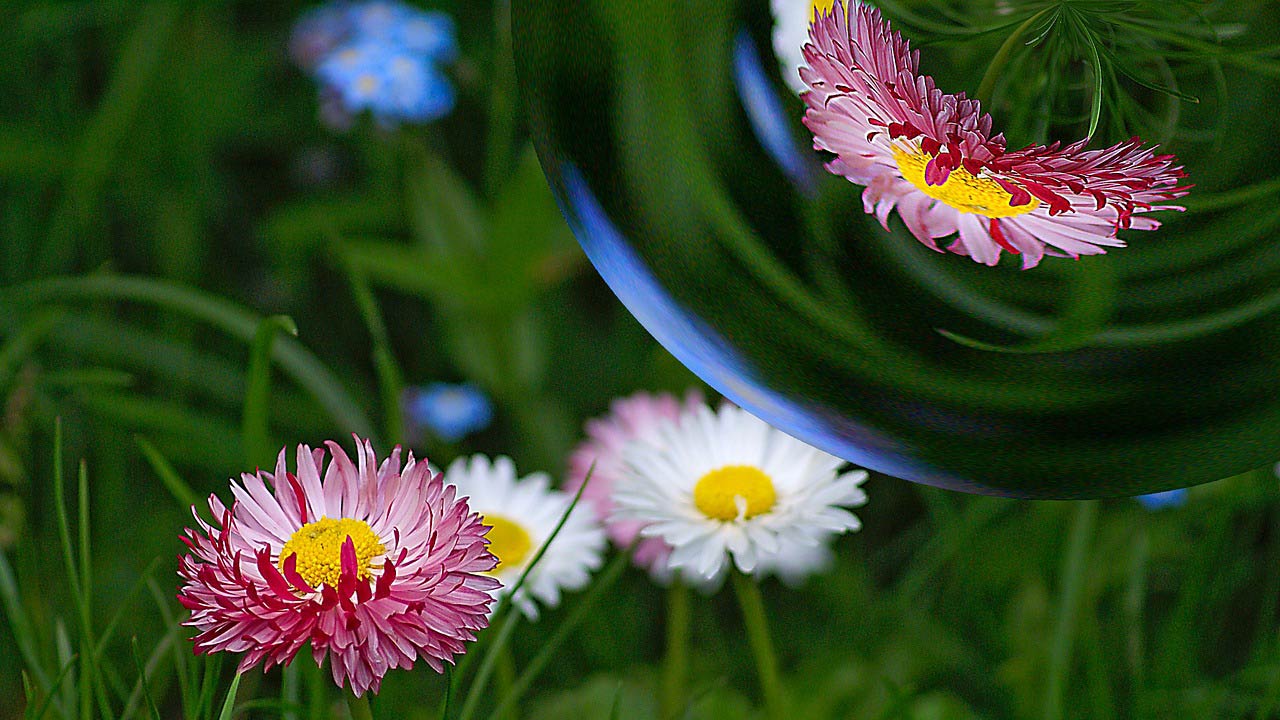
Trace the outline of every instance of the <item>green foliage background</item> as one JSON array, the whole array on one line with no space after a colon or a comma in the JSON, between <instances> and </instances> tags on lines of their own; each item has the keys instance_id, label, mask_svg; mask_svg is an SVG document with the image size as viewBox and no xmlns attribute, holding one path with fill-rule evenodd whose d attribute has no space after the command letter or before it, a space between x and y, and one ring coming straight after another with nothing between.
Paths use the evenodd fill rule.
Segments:
<instances>
[{"instance_id":1,"label":"green foliage background","mask_svg":"<svg viewBox=\"0 0 1280 720\"><path fill-rule=\"evenodd\" d=\"M284 41L301 2L100 2L9 2L0 10L0 390L0 587L7 622L0 624L0 718L24 713L24 673L45 692L59 685L51 716L97 715L102 701L78 696L83 617L104 637L99 664L112 712L122 712L138 685L135 651L163 717L190 716L199 687L175 601L175 557L193 499L225 490L227 477L269 462L280 445L372 434L379 449L407 441L441 465L464 451L512 455L521 469L560 472L585 418L602 413L612 397L640 389L680 391L696 382L630 318L584 260L557 211L521 127L502 4L465 0L432 3L457 17L464 58L454 70L461 100L452 115L426 129L394 135L365 124L338 136L317 122L315 87L288 62ZM1188 507L1151 515L1131 501L1035 503L963 496L874 476L862 532L840 540L834 572L793 590L768 580L763 588L794 717L894 718L1280 717L1280 496L1269 468L1193 490ZM630 569L570 635L520 708L523 718L658 716L669 596ZM728 592L692 599L688 690L678 704L684 718L731 718L757 711L760 698L737 607ZM496 425L457 447L405 435L397 397L407 384L475 380L497 400ZM337 694L303 661L291 675L249 673L239 691L250 717L278 717L283 684L298 683L310 718L334 712ZM444 681L421 670L389 675L374 710L380 718L434 717ZM576 606L571 596L564 607L517 631L512 674L533 657ZM73 537L84 593L74 593L61 560L58 502L68 503ZM65 493L56 496L53 418L62 417ZM84 458L84 516L78 515L75 469ZM231 681L226 661L217 687Z\"/></svg>"}]
</instances>

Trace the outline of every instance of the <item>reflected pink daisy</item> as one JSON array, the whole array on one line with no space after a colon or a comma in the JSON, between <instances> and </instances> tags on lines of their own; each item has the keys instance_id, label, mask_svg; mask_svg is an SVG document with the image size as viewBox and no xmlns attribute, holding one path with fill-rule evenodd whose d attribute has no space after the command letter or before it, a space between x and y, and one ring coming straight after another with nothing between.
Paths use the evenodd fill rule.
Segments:
<instances>
[{"instance_id":1,"label":"reflected pink daisy","mask_svg":"<svg viewBox=\"0 0 1280 720\"><path fill-rule=\"evenodd\" d=\"M1145 215L1151 211L1185 209L1168 203L1189 190L1176 184L1185 176L1173 155L1158 155L1136 138L1102 150L1085 150L1088 138L1064 147L1057 143L1008 151L1003 134L992 135L992 119L975 100L938 91L932 78L918 74L919 54L882 19L877 9L853 0L846 11L844 0L837 0L831 12L819 11L811 25L800 74L807 87L805 123L814 135L814 148L836 154L827 169L867 188L862 196L866 212L875 214L887 230L889 213L896 209L913 235L931 249L942 251L936 240L959 234L945 249L994 267L1004 250L1021 256L1024 269L1036 266L1044 255L1072 257L1105 253L1105 247L1124 247L1117 233L1120 229L1155 230L1161 223Z\"/></svg>"},{"instance_id":2,"label":"reflected pink daisy","mask_svg":"<svg viewBox=\"0 0 1280 720\"><path fill-rule=\"evenodd\" d=\"M240 673L262 661L265 667L289 663L308 640L317 665L328 655L333 679L340 687L348 681L357 697L377 688L389 668L410 668L419 657L438 672L484 627L496 580L486 574L498 561L486 548L485 526L449 485L410 454L402 470L398 446L379 467L370 442L358 440L358 465L334 442L326 442L333 459L323 468L325 450L298 446L296 475L287 471L282 449L274 473L243 474L241 482L230 484L235 501L229 509L214 494L208 499L216 527L195 516L200 530L187 529L183 539L191 552L180 557L179 574L186 581L177 598L192 613L186 624L200 631L194 639L195 652L241 651Z\"/></svg>"},{"instance_id":3,"label":"reflected pink daisy","mask_svg":"<svg viewBox=\"0 0 1280 720\"><path fill-rule=\"evenodd\" d=\"M613 543L622 550L630 547L645 524L641 521L611 519L615 507L611 497L614 488L624 472L623 451L628 444L637 440L656 442L659 427L667 421L675 422L684 414L694 412L703 405L703 398L696 390L690 390L682 402L668 393L652 394L641 392L614 400L607 415L589 420L586 425L587 439L578 445L570 457L568 474L564 485L567 492L576 492L594 463L590 482L583 492L583 498L605 525L606 532ZM642 539L634 550L633 560L637 566L647 569L656 580L666 583L672 574L665 563L672 549L660 538Z\"/></svg>"}]
</instances>

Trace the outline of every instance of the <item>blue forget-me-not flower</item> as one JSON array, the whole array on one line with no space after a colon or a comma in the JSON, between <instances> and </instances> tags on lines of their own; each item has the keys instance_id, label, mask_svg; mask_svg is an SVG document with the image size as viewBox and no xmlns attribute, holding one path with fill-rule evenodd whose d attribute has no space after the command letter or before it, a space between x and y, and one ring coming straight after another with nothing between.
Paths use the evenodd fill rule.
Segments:
<instances>
[{"instance_id":1,"label":"blue forget-me-not flower","mask_svg":"<svg viewBox=\"0 0 1280 720\"><path fill-rule=\"evenodd\" d=\"M456 384L437 382L424 387L408 390L405 399L405 413L410 424L417 427L424 427L446 442L454 442L472 433L485 429L493 420L493 407L488 397L478 388L470 383Z\"/></svg>"},{"instance_id":2,"label":"blue forget-me-not flower","mask_svg":"<svg viewBox=\"0 0 1280 720\"><path fill-rule=\"evenodd\" d=\"M321 83L324 115L334 126L348 125L352 116L367 110L382 125L393 126L402 122L419 123L431 121L450 112L456 102L453 87L438 65L451 62L458 56L453 19L443 13L421 10L395 0L378 0L371 2L333 2L304 13L295 26L290 46L294 59Z\"/></svg>"}]
</instances>

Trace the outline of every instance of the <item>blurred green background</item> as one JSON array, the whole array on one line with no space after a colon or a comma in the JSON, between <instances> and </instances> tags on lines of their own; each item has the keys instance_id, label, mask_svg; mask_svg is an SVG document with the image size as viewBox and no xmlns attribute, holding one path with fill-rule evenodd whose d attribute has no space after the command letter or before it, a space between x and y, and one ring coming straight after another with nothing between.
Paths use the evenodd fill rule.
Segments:
<instances>
[{"instance_id":1,"label":"blurred green background","mask_svg":"<svg viewBox=\"0 0 1280 720\"><path fill-rule=\"evenodd\" d=\"M54 418L62 417L66 487L83 458L87 482L93 624L113 630L103 648L115 710L137 706L134 636L164 717L182 717L187 629L177 627L175 557L192 498L225 491L228 477L270 460L281 445L368 434L380 451L406 441L441 466L463 451L511 455L522 470L560 474L585 418L604 413L611 398L640 389L681 391L698 382L640 329L587 264L562 220L526 140L517 102L504 5L472 0L432 3L456 17L463 57L451 70L460 97L454 112L428 127L391 133L365 121L340 134L318 122L316 88L288 59L289 25L307 5L287 2L8 2L0 6L0 275L0 544L5 623L0 623L0 718L22 716L24 670L61 668L76 644L77 611L61 559L52 463ZM835 571L794 590L767 580L764 589L796 718L1050 718L1280 717L1280 496L1269 468L1194 489L1186 506L1153 513L1133 501L1034 503L964 496L877 476L869 482L862 532L840 540ZM523 718L608 717L617 699L620 718L656 718L667 596L638 571L628 571L565 643L520 710ZM760 703L734 600L723 594L695 599L687 718L737 718ZM454 445L407 433L399 399L402 388L439 380L476 382L497 404L493 427ZM374 710L382 718L433 717L443 681L422 669L388 676ZM516 666L536 652L575 605L573 597L516 638ZM281 672L246 675L241 702L280 697ZM250 360L267 356L263 318L290 316L299 332L276 336L268 372ZM270 378L268 394L245 406L251 379ZM337 694L319 692L307 711L326 710ZM280 717L268 702L243 717ZM74 534L77 498L68 490Z\"/></svg>"}]
</instances>

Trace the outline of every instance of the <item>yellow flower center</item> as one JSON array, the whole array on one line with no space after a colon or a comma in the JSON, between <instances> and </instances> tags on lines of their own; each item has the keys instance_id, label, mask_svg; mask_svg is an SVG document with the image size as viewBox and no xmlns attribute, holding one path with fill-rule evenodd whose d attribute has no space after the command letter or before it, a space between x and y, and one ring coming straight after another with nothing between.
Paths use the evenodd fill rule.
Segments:
<instances>
[{"instance_id":1,"label":"yellow flower center","mask_svg":"<svg viewBox=\"0 0 1280 720\"><path fill-rule=\"evenodd\" d=\"M366 94L370 94L376 91L380 87L380 82L378 78L371 74L362 74L356 80L356 86L359 91Z\"/></svg>"},{"instance_id":2,"label":"yellow flower center","mask_svg":"<svg viewBox=\"0 0 1280 720\"><path fill-rule=\"evenodd\" d=\"M812 20L816 12L830 14L834 6L835 0L811 0L810 5L808 18L806 19Z\"/></svg>"},{"instance_id":3,"label":"yellow flower center","mask_svg":"<svg viewBox=\"0 0 1280 720\"><path fill-rule=\"evenodd\" d=\"M519 565L528 555L533 548L532 537L520 524L499 515L487 515L482 518L483 524L490 526L486 536L489 541L488 550L498 559L498 563L489 574L496 574L503 565Z\"/></svg>"},{"instance_id":4,"label":"yellow flower center","mask_svg":"<svg viewBox=\"0 0 1280 720\"><path fill-rule=\"evenodd\" d=\"M975 176L962 167L953 170L946 181L940 185L929 185L925 180L925 168L933 157L921 151L912 152L895 145L893 149L894 158L903 177L929 197L939 200L960 211L982 215L989 218L999 218L1014 217L1032 211L1040 204L1034 197L1026 204L1014 206L1010 204L1013 196L992 179L980 175Z\"/></svg>"},{"instance_id":5,"label":"yellow flower center","mask_svg":"<svg viewBox=\"0 0 1280 720\"><path fill-rule=\"evenodd\" d=\"M337 587L341 574L341 550L348 537L353 541L356 554L359 579L366 580L370 577L369 566L372 559L384 553L386 549L377 536L366 522L350 518L334 519L324 517L319 520L306 524L293 533L280 552L279 566L283 569L285 561L290 555L296 555L296 569L303 579L315 589L323 584Z\"/></svg>"},{"instance_id":6,"label":"yellow flower center","mask_svg":"<svg viewBox=\"0 0 1280 720\"><path fill-rule=\"evenodd\" d=\"M776 503L776 492L770 477L756 467L743 465L730 465L708 472L699 480L694 489L694 501L697 508L708 518L724 521L749 518L769 511Z\"/></svg>"}]
</instances>

